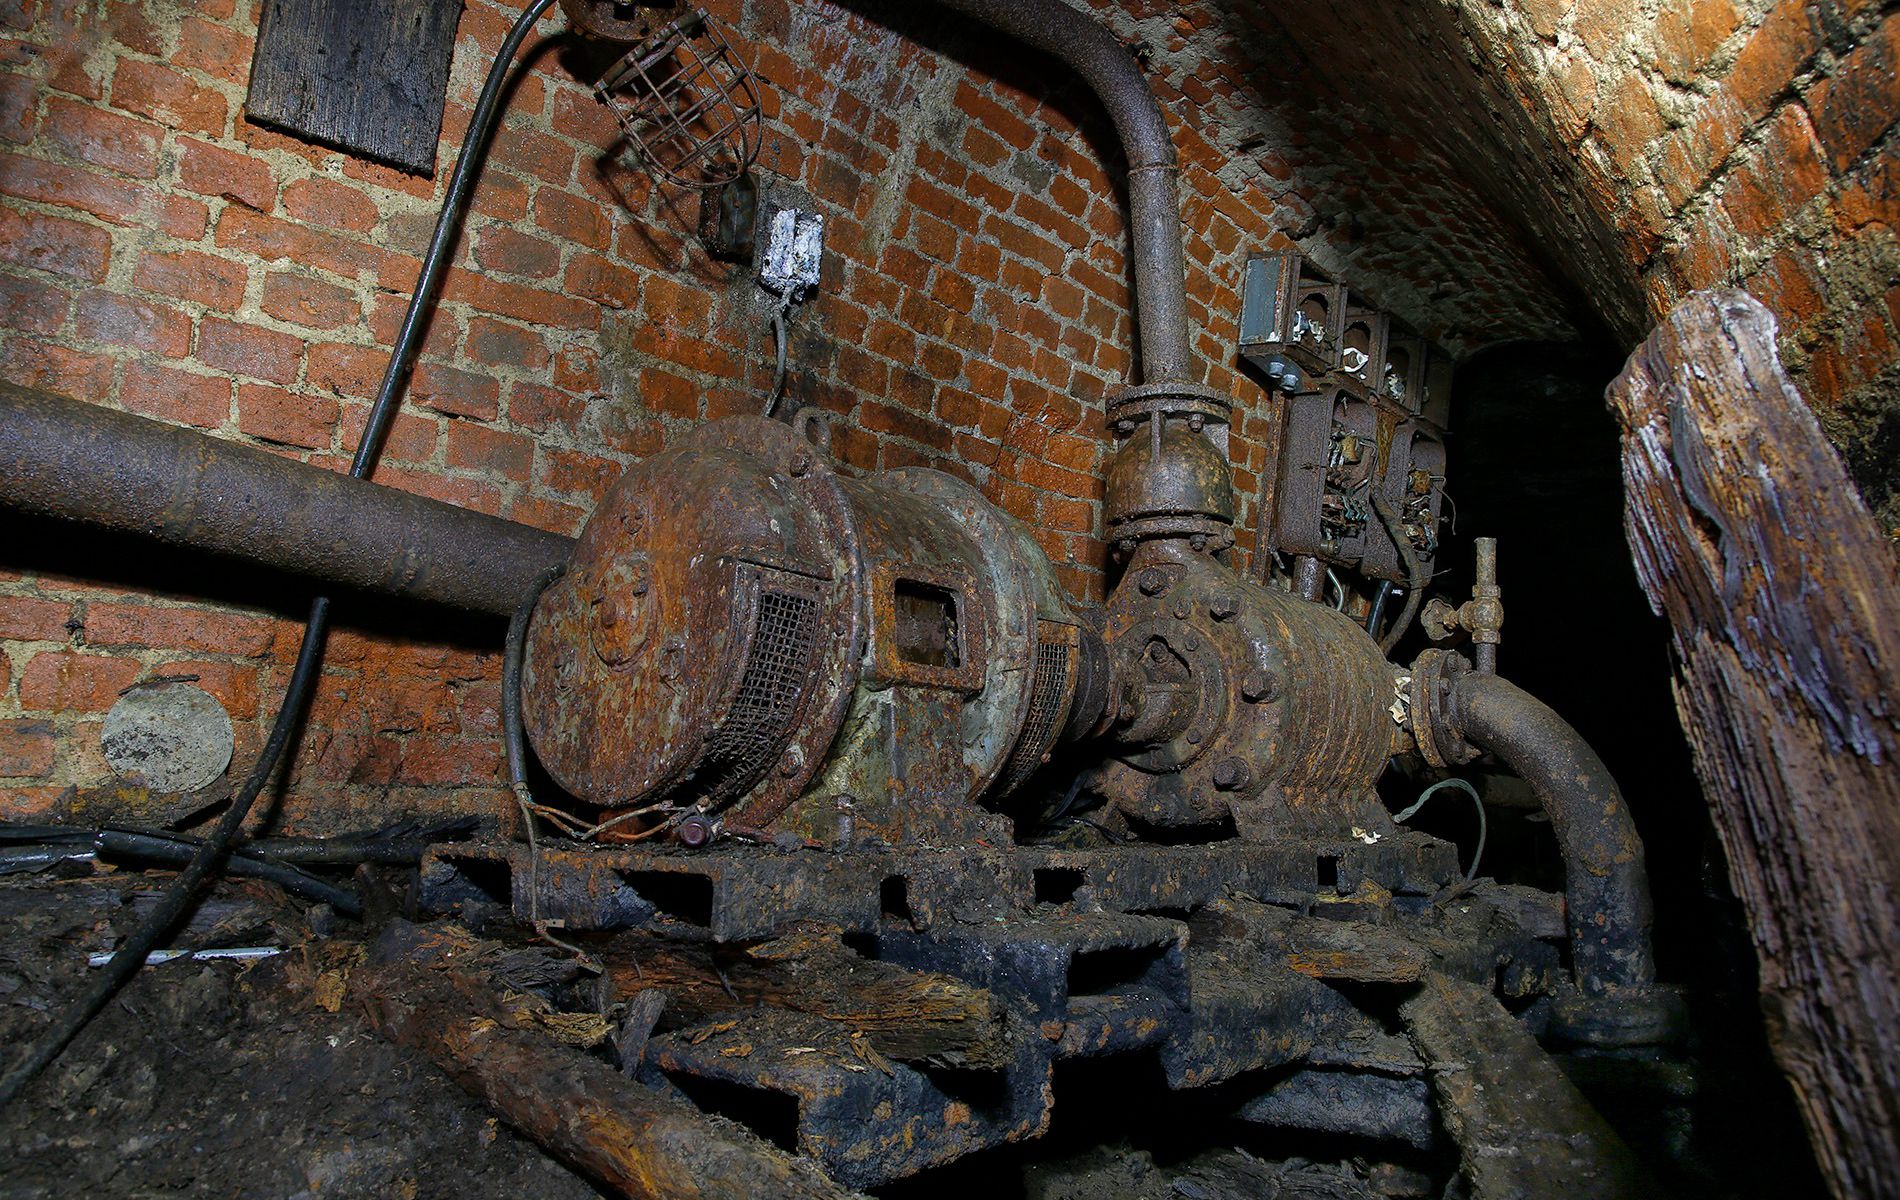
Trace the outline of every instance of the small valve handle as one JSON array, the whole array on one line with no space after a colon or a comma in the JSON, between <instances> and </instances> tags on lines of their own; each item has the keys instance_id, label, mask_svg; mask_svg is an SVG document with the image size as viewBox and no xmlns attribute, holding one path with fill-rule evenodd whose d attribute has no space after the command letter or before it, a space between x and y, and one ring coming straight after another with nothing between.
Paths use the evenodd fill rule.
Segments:
<instances>
[{"instance_id":1,"label":"small valve handle","mask_svg":"<svg viewBox=\"0 0 1900 1200\"><path fill-rule=\"evenodd\" d=\"M1504 613L1497 577L1497 538L1482 537L1475 539L1476 558L1472 599L1457 607L1435 598L1425 606L1419 622L1433 642L1447 641L1459 630L1465 630L1473 644L1476 669L1485 674L1495 674Z\"/></svg>"}]
</instances>

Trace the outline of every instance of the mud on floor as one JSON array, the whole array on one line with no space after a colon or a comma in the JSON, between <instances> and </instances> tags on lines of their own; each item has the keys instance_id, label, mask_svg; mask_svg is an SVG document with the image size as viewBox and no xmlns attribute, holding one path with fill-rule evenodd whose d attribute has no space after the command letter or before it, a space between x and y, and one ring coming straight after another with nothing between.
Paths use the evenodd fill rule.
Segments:
<instances>
[{"instance_id":1,"label":"mud on floor","mask_svg":"<svg viewBox=\"0 0 1900 1200\"><path fill-rule=\"evenodd\" d=\"M196 946L289 945L293 952L254 963L186 962L147 966L0 1119L0 1195L7 1198L192 1196L250 1198L354 1197L585 1200L600 1193L516 1135L426 1061L380 1039L347 1003L325 1012L316 997L341 991L320 978L329 964L304 915L270 887L222 884L175 944ZM112 949L151 902L150 884L135 877L0 885L0 1042L10 1060L85 983L87 953Z\"/></svg>"}]
</instances>

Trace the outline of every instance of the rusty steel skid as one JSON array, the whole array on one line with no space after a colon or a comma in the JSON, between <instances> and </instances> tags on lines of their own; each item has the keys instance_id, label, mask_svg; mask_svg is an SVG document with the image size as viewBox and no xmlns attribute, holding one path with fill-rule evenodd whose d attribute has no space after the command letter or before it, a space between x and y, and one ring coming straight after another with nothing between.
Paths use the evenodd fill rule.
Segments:
<instances>
[{"instance_id":1,"label":"rusty steel skid","mask_svg":"<svg viewBox=\"0 0 1900 1200\"><path fill-rule=\"evenodd\" d=\"M646 1049L646 1081L736 1116L778 1108L789 1118L789 1143L849 1185L872 1187L989 1147L1042 1134L1051 1115L1053 1064L1065 1058L1134 1053L1154 1055L1169 1088L1227 1086L1241 1119L1302 1129L1325 1116L1285 1088L1287 1072L1326 1072L1331 1088L1414 1093L1426 1064L1361 1004L1373 992L1391 1009L1430 969L1480 982L1527 1001L1551 993L1561 972L1559 898L1485 883L1447 905L1433 900L1457 873L1453 846L1402 831L1374 842L1052 848L816 851L718 845L696 853L671 847L548 848L535 871L542 917L558 914L573 937L636 927L680 940L763 944L792 923L813 919L843 927L846 943L887 965L950 975L988 992L1004 1011L1004 1050L979 1066L960 1060L891 1062L842 1025L779 1007L730 1011L655 1038ZM422 865L424 906L465 916L528 911L529 855L519 845L435 846ZM1338 1131L1415 1143L1435 1135L1408 1109L1387 1126L1347 1114Z\"/></svg>"},{"instance_id":2,"label":"rusty steel skid","mask_svg":"<svg viewBox=\"0 0 1900 1200\"><path fill-rule=\"evenodd\" d=\"M1020 787L1065 727L1082 665L1083 628L1064 602L1046 558L1027 533L960 480L932 471L906 468L859 480L840 476L829 456L784 424L734 417L698 429L681 443L628 469L584 528L568 573L542 596L530 625L523 682L525 727L544 766L571 793L609 812L664 803L738 830L771 830L832 845L872 836L891 842L968 840L1003 830L974 800Z\"/></svg>"},{"instance_id":3,"label":"rusty steel skid","mask_svg":"<svg viewBox=\"0 0 1900 1200\"><path fill-rule=\"evenodd\" d=\"M422 861L425 902L439 910L468 902L501 904L524 918L533 910L528 881L539 879L539 914L572 930L608 930L654 926L730 942L767 937L788 921L815 921L860 934L876 933L892 913L919 930L1034 907L1039 897L1062 896L1111 911L1193 910L1235 893L1280 905L1334 904L1371 886L1401 896L1429 896L1458 877L1455 845L1399 829L1370 843L1354 838L1171 846L1138 844L1087 850L974 844L823 852L724 842L696 851L667 845L599 846L544 842L534 871L529 847L513 842L452 843L432 847Z\"/></svg>"},{"instance_id":4,"label":"rusty steel skid","mask_svg":"<svg viewBox=\"0 0 1900 1200\"><path fill-rule=\"evenodd\" d=\"M502 615L511 614L545 571L565 560L574 543L566 538L142 417L0 382L0 507L150 537L160 542L245 560L329 583Z\"/></svg>"},{"instance_id":5,"label":"rusty steel skid","mask_svg":"<svg viewBox=\"0 0 1900 1200\"><path fill-rule=\"evenodd\" d=\"M1384 836L1392 825L1373 787L1404 734L1393 714L1398 674L1363 628L1341 614L1263 585L1174 541L1151 541L1139 547L1109 605L1104 635L1120 690L1112 699L1107 735L1122 743L1116 758L1097 771L1093 785L1123 817L1145 826L1217 826L1230 821L1241 837L1257 840L1296 833L1345 838L1353 827Z\"/></svg>"},{"instance_id":6,"label":"rusty steel skid","mask_svg":"<svg viewBox=\"0 0 1900 1200\"><path fill-rule=\"evenodd\" d=\"M836 1022L788 1010L762 1008L742 1016L654 1038L647 1046L645 1081L717 1109L719 1097L705 1088L791 1103L796 1111L792 1149L817 1161L835 1180L852 1187L873 1187L996 1146L1042 1135L1049 1122L1051 1059L1042 1040L1025 1036L1014 1041L1014 1061L1003 1072L907 1065L886 1060Z\"/></svg>"}]
</instances>

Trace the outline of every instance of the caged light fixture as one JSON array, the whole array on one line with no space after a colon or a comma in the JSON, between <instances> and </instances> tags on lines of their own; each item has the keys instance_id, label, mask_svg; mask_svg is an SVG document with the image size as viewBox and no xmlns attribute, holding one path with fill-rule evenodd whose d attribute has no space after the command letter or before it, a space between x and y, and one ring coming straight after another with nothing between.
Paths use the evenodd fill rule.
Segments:
<instances>
[{"instance_id":1,"label":"caged light fixture","mask_svg":"<svg viewBox=\"0 0 1900 1200\"><path fill-rule=\"evenodd\" d=\"M603 0L563 0L563 6L575 26L596 37L628 44L628 50L595 82L595 96L613 112L644 169L673 183L695 189L714 189L740 178L756 157L760 143L761 111L757 81L716 23L704 13L685 4L632 4Z\"/></svg>"}]
</instances>

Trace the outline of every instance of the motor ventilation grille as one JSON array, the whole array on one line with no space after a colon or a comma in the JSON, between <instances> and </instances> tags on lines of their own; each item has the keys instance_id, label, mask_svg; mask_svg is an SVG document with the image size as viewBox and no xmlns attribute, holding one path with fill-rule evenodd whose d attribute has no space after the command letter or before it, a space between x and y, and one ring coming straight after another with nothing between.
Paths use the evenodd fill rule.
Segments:
<instances>
[{"instance_id":1,"label":"motor ventilation grille","mask_svg":"<svg viewBox=\"0 0 1900 1200\"><path fill-rule=\"evenodd\" d=\"M740 683L727 713L707 741L707 752L692 786L702 803L727 801L749 790L782 754L794 730L818 655L819 599L813 595L766 586L759 587Z\"/></svg>"},{"instance_id":2,"label":"motor ventilation grille","mask_svg":"<svg viewBox=\"0 0 1900 1200\"><path fill-rule=\"evenodd\" d=\"M1002 772L999 796L1015 792L1040 766L1044 756L1053 743L1065 714L1072 667L1074 630L1042 621L1038 626L1030 704L1022 732Z\"/></svg>"}]
</instances>

